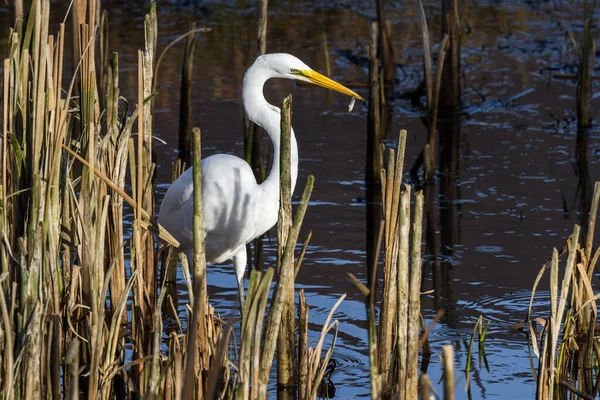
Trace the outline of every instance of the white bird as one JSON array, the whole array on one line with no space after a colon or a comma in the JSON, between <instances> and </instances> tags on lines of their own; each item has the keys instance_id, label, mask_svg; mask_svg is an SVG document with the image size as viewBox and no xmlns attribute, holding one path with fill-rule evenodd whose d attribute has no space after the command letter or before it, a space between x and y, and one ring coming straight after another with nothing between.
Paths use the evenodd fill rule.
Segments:
<instances>
[{"instance_id":1,"label":"white bird","mask_svg":"<svg viewBox=\"0 0 600 400\"><path fill-rule=\"evenodd\" d=\"M238 286L240 305L243 309L244 295L243 280L247 262L246 244L263 234L275 225L278 219L280 170L280 109L268 103L263 94L263 88L266 81L272 78L284 78L309 82L353 97L364 102L362 97L353 91L313 70L295 56L279 53L260 56L248 69L243 80L242 97L243 106L249 119L264 129L273 143L274 152L272 169L263 184L258 184L251 168L243 159L227 154L216 154L202 160L202 193L206 258L207 264L219 264L231 259L234 265ZM162 201L157 221L172 234L180 243L179 251L185 252L189 260L193 260L193 175L190 167L169 188ZM296 138L292 129L291 138L291 188L293 193L298 171L298 151Z\"/></svg>"}]
</instances>

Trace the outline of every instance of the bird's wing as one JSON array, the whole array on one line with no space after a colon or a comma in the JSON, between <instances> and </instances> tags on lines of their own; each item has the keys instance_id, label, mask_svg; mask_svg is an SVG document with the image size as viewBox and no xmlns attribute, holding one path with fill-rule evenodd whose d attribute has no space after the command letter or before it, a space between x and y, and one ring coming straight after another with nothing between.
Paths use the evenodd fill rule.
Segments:
<instances>
[{"instance_id":1,"label":"bird's wing","mask_svg":"<svg viewBox=\"0 0 600 400\"><path fill-rule=\"evenodd\" d=\"M206 239L207 260L216 259L221 259L227 255L251 234L248 230L248 224L252 225L252 215L247 211L253 207L249 202L254 198L253 194L258 186L255 179L251 168L245 161L232 155L218 154L202 160L202 174L204 230ZM183 251L193 247L193 169L189 168L169 188L161 203L158 220L180 243Z\"/></svg>"}]
</instances>

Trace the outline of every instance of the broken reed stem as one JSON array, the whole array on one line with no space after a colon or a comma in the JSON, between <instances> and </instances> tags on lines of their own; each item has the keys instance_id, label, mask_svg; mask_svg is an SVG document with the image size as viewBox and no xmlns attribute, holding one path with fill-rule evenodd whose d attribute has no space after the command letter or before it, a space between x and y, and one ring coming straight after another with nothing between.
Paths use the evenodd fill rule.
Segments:
<instances>
[{"instance_id":1,"label":"broken reed stem","mask_svg":"<svg viewBox=\"0 0 600 400\"><path fill-rule=\"evenodd\" d=\"M134 246L134 267L139 273L133 300L134 310L132 333L134 344L134 357L139 360L146 356L147 346L146 336L148 332L147 327L148 304L145 300L144 292L147 288L145 281L146 275L144 271L145 265L144 257L146 253L143 243L143 229L140 222L143 209L145 212L143 197L144 190L143 185L144 179L143 175L142 162L144 156L142 138L144 129L143 90L143 52L138 49L138 76L137 107L140 111L137 120L138 133L135 157L132 152L130 161L133 193L136 200L136 206L134 214L133 240ZM133 381L140 387L140 392L145 395L144 364L140 363L134 366L132 376ZM137 168L133 163L137 160Z\"/></svg>"},{"instance_id":2,"label":"broken reed stem","mask_svg":"<svg viewBox=\"0 0 600 400\"><path fill-rule=\"evenodd\" d=\"M149 215L144 209L141 209L141 217L143 218L140 223L144 227L151 227L153 232L159 235L159 237L167 243L175 247L179 247L179 242L166 230L152 218ZM130 196L101 172L98 170L94 170L95 175L108 185L112 189L116 192L134 209L138 209L138 202ZM91 166L88 162L64 144L62 144L63 149L85 166Z\"/></svg>"},{"instance_id":3,"label":"broken reed stem","mask_svg":"<svg viewBox=\"0 0 600 400\"><path fill-rule=\"evenodd\" d=\"M454 400L454 382L455 378L454 373L454 349L452 345L443 345L443 359L444 381L444 400Z\"/></svg>"},{"instance_id":4,"label":"broken reed stem","mask_svg":"<svg viewBox=\"0 0 600 400\"><path fill-rule=\"evenodd\" d=\"M397 326L396 312L398 308L398 300L397 279L403 279L398 276L399 225L400 221L398 211L400 207L401 190L400 190L402 178L406 137L406 130L401 130L398 139L398 149L396 153L392 148L388 152L388 170L381 169L381 183L385 222L385 249L383 289L380 320L378 330L378 362L383 381L388 382L391 365L392 335ZM386 386L387 390L392 390L392 384Z\"/></svg>"},{"instance_id":5,"label":"broken reed stem","mask_svg":"<svg viewBox=\"0 0 600 400\"><path fill-rule=\"evenodd\" d=\"M409 273L410 224L411 222L410 204L411 198L411 187L408 185L402 185L402 189L400 201L399 244L397 269L398 267L397 278L398 278L397 289L398 308L397 315L397 336L396 340L397 362L397 390L400 400L405 398L406 385L405 384L407 371L408 333Z\"/></svg>"},{"instance_id":6,"label":"broken reed stem","mask_svg":"<svg viewBox=\"0 0 600 400\"><path fill-rule=\"evenodd\" d=\"M293 278L294 271L293 266L294 250L302 223L314 185L314 177L309 175L301 200L298 205L290 231L281 263L282 267L280 272L279 281L275 289L269 313L269 316L265 331L260 363L260 381L263 385L267 383L272 363L283 310L283 305L285 293L284 288L289 284L289 280Z\"/></svg>"},{"instance_id":7,"label":"broken reed stem","mask_svg":"<svg viewBox=\"0 0 600 400\"><path fill-rule=\"evenodd\" d=\"M369 282L369 288L365 288L365 303L367 315L369 350L369 360L371 388L371 399L379 399L382 393L383 387L383 381L379 371L378 360L378 349L376 324L375 295L374 296L377 273L378 258L382 241L385 224L381 223L377 240L377 246L375 249L375 258L371 267L371 271L370 275L373 279Z\"/></svg>"},{"instance_id":8,"label":"broken reed stem","mask_svg":"<svg viewBox=\"0 0 600 400\"><path fill-rule=\"evenodd\" d=\"M434 390L433 385L429 377L426 373L422 373L419 379L419 385L421 389L420 392L420 399L431 399L431 392Z\"/></svg>"},{"instance_id":9,"label":"broken reed stem","mask_svg":"<svg viewBox=\"0 0 600 400\"><path fill-rule=\"evenodd\" d=\"M283 254L287 243L292 221L292 207L291 144L292 139L291 116L292 96L288 95L282 102L281 113L280 158L280 203L278 217L278 271L281 275L282 268L293 271L285 286L280 289L284 291L282 314L278 342L277 361L277 375L278 385L284 397L289 394L288 389L296 385L296 352L295 341L289 339L295 336L294 295L294 257L285 259L289 265L281 265L284 259Z\"/></svg>"},{"instance_id":10,"label":"broken reed stem","mask_svg":"<svg viewBox=\"0 0 600 400\"><path fill-rule=\"evenodd\" d=\"M409 289L408 316L408 325L407 340L408 344L407 359L406 387L407 389L407 399L417 398L418 394L418 374L419 332L420 304L420 296L422 263L421 256L422 228L424 196L422 191L417 191L415 198L414 214L412 228L411 259Z\"/></svg>"},{"instance_id":11,"label":"broken reed stem","mask_svg":"<svg viewBox=\"0 0 600 400\"><path fill-rule=\"evenodd\" d=\"M119 80L118 55L114 53L108 64L106 76L107 86L106 106L107 110L107 134L113 139L107 143L108 151L107 158L115 158L115 167L111 178L121 191L124 191L126 171L127 143L130 136L130 131L126 129L120 130L119 111L119 99L120 95ZM111 189L107 191L111 196L111 211L109 215L110 234L108 236L109 246L108 258L116 263L110 283L111 309L112 314L116 312L115 308L125 289L126 283L125 258L124 254L121 250L124 239L123 224L123 199L118 192Z\"/></svg>"},{"instance_id":12,"label":"broken reed stem","mask_svg":"<svg viewBox=\"0 0 600 400\"><path fill-rule=\"evenodd\" d=\"M184 375L185 377L181 397L187 399L203 393L202 371L208 370L208 360L206 324L207 309L206 264L204 249L204 235L202 207L202 181L201 158L201 132L199 128L193 128L193 135L194 142L193 151L193 187L194 213L193 217L194 239L194 300L191 323L188 332L188 345Z\"/></svg>"},{"instance_id":13,"label":"broken reed stem","mask_svg":"<svg viewBox=\"0 0 600 400\"><path fill-rule=\"evenodd\" d=\"M142 110L139 116L138 135L138 150L141 146L141 158L138 157L138 176L142 181L137 182L138 186L142 191L137 194L142 203L142 208L151 216L154 211L154 199L152 187L152 179L154 167L152 159L153 111L152 91L154 77L153 77L157 31L157 21L156 2L152 0L149 6L149 10L145 17L144 25L145 41L144 50L141 54L142 99L138 99L138 110ZM144 236L141 244L144 252L143 279L146 291L144 301L148 303L149 308L144 316L144 327L148 332L152 332L154 311L156 307L157 277L156 264L154 258L154 240L152 235L148 234L147 228L143 228ZM152 334L148 334L146 340L145 349L150 355Z\"/></svg>"},{"instance_id":14,"label":"broken reed stem","mask_svg":"<svg viewBox=\"0 0 600 400\"><path fill-rule=\"evenodd\" d=\"M298 334L299 338L298 345L298 399L306 399L308 374L308 330L309 318L308 314L309 310L304 293L304 289L301 289L299 293L298 316Z\"/></svg>"},{"instance_id":15,"label":"broken reed stem","mask_svg":"<svg viewBox=\"0 0 600 400\"><path fill-rule=\"evenodd\" d=\"M290 94L283 100L280 114L281 118L280 127L281 127L279 156L280 174L280 204L278 212L278 239L278 263L277 270L280 271L282 267L281 263L291 224L291 213L292 209L291 204L291 187L292 183L291 170L291 114L292 96Z\"/></svg>"}]
</instances>

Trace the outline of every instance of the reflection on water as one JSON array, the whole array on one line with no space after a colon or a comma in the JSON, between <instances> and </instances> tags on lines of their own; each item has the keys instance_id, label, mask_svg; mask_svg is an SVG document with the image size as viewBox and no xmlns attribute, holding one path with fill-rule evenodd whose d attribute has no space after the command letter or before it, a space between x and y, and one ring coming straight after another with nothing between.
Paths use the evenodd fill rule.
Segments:
<instances>
[{"instance_id":1,"label":"reflection on water","mask_svg":"<svg viewBox=\"0 0 600 400\"><path fill-rule=\"evenodd\" d=\"M590 183L598 180L598 129L594 125L584 134L578 134L574 119L575 83L553 80L550 75L571 63L563 51L565 29L580 33L582 16L568 1L534 2L486 0L471 3L463 19L468 29L461 45L462 121L452 127L458 140L444 145L452 167L437 176L441 195L436 204L444 222L439 233L444 240L440 259L451 279L452 298L456 312L451 323L437 325L431 336L432 351L437 352L443 343L455 344L457 369L465 368L465 344L479 315L492 322L485 342L491 372L474 363L472 397L531 398L535 392L525 335L506 329L524 317L533 280L553 248L562 246L574 223L580 223L591 192ZM311 173L317 180L301 236L314 231L298 280L311 308L311 337L313 341L330 308L343 292L349 295L334 316L340 320L340 332L333 357L339 362L331 377L335 383L337 399L368 395L368 359L363 298L346 278L347 271L365 280L365 218L364 189L366 106L358 104L353 114L346 114L347 99L333 94L327 101L323 89L297 86L289 82L272 82L266 89L267 100L277 105L288 92L294 94L294 126L300 146L299 188ZM256 9L251 2L221 1L188 2L183 8L175 1L159 5L159 49L187 29L190 22L213 28L213 33L198 36L192 90L195 105L191 125L203 127L204 155L225 152L243 156L240 91L243 73L255 57ZM326 32L334 79L343 82L366 82L365 47L368 41L374 1L272 1L267 50L292 52L318 71L325 71L322 36ZM411 3L390 2L386 17L392 20L392 33L399 86L392 101L392 138L401 127L408 130L406 165L411 166L426 138L420 112L405 93L414 92L422 79L422 55L417 19ZM171 163L176 157L180 71L183 47L176 46L161 66L156 106L156 133L167 145L156 142L158 156L157 205L171 177ZM143 43L142 3L107 0L101 4L109 10L110 48L120 53L122 93L127 98L136 98L136 51ZM211 267L208 278L210 299L218 313L233 317L236 310L236 285L231 265ZM439 1L425 4L431 30L439 28ZM0 50L4 50L8 13L0 1ZM275 259L275 236L265 240L265 264ZM434 381L442 375L439 361L434 356L428 369ZM538 306L540 314L548 300L542 292ZM436 311L430 308L424 310L427 324ZM467 398L459 381L457 398ZM591 110L598 109L598 97L591 99ZM185 287L180 287L180 300L186 299ZM594 81L592 91L597 93L599 82ZM366 96L365 87L355 89Z\"/></svg>"}]
</instances>

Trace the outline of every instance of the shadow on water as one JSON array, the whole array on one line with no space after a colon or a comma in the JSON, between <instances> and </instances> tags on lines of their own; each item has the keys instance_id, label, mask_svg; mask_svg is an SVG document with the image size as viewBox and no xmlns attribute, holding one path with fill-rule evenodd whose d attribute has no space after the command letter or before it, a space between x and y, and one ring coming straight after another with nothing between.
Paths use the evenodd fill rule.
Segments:
<instances>
[{"instance_id":1,"label":"shadow on water","mask_svg":"<svg viewBox=\"0 0 600 400\"><path fill-rule=\"evenodd\" d=\"M590 135L588 126L578 126L576 138L575 153L574 172L577 179L576 200L578 203L578 212L582 233L586 233L588 222L588 212L591 206L593 191L593 186L589 171L589 165L588 156Z\"/></svg>"},{"instance_id":2,"label":"shadow on water","mask_svg":"<svg viewBox=\"0 0 600 400\"><path fill-rule=\"evenodd\" d=\"M449 37L448 51L444 60L441 81L438 115L439 153L439 217L440 223L441 285L435 286L441 288L442 306L444 313L443 321L451 328L458 328L459 320L456 304L456 298L453 288L453 268L454 246L458 239L459 215L457 209L460 196L459 188L457 184L459 180L460 118L459 112L461 104L460 59L461 50L460 46L461 28L459 20L457 0L442 0L442 21L441 31Z\"/></svg>"}]
</instances>

